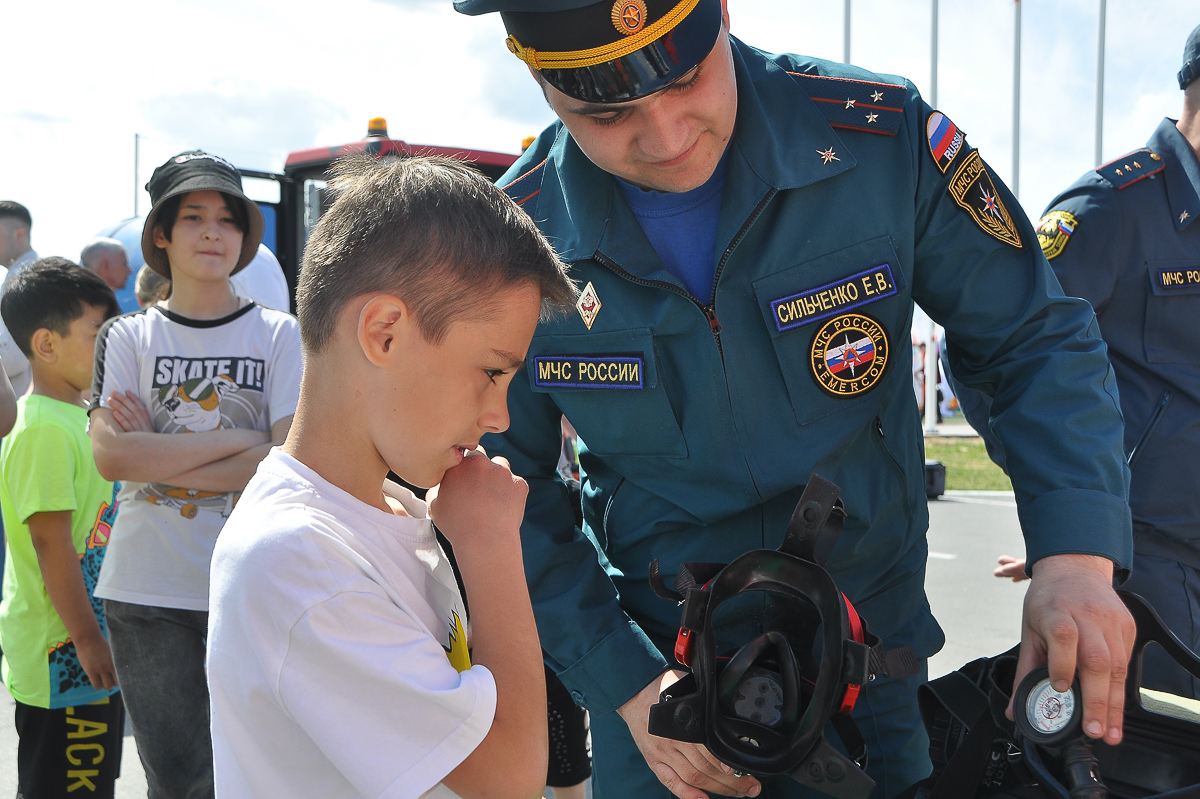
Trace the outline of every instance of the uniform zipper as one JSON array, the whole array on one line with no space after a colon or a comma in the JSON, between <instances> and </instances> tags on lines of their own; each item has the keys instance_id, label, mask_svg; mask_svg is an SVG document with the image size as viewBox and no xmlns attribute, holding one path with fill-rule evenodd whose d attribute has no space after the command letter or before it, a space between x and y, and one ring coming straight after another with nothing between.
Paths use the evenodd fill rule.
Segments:
<instances>
[{"instance_id":1,"label":"uniform zipper","mask_svg":"<svg viewBox=\"0 0 1200 799\"><path fill-rule=\"evenodd\" d=\"M715 307L717 285L722 272L736 247L745 236L777 191L773 187L759 202L729 244L718 263L714 274L713 287L709 303L704 303L682 287L665 281L649 280L633 275L607 256L597 251L593 257L605 267L636 284L669 290L693 302L706 317L723 363L723 349L720 337L722 327L718 319Z\"/></svg>"},{"instance_id":2,"label":"uniform zipper","mask_svg":"<svg viewBox=\"0 0 1200 799\"><path fill-rule=\"evenodd\" d=\"M1132 468L1142 449L1154 433L1172 399L1172 393L1167 389L1161 395L1157 406L1136 442L1127 455L1127 465Z\"/></svg>"}]
</instances>

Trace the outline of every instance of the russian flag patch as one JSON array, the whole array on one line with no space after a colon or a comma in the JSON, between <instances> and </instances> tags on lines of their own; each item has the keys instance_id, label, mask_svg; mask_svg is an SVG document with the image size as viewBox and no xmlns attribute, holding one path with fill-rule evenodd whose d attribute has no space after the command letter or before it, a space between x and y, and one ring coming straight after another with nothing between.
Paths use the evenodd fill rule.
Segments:
<instances>
[{"instance_id":1,"label":"russian flag patch","mask_svg":"<svg viewBox=\"0 0 1200 799\"><path fill-rule=\"evenodd\" d=\"M938 111L934 111L930 116L927 122L927 137L932 157L941 171L945 173L956 156L962 148L964 140L964 135L948 117Z\"/></svg>"}]
</instances>

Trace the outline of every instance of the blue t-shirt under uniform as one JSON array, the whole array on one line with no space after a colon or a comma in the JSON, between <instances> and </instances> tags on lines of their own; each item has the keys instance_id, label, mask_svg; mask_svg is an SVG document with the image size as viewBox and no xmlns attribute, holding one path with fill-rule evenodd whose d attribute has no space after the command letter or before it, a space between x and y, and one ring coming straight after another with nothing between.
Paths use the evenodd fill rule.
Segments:
<instances>
[{"instance_id":1,"label":"blue t-shirt under uniform","mask_svg":"<svg viewBox=\"0 0 1200 799\"><path fill-rule=\"evenodd\" d=\"M704 184L688 192L668 193L642 189L617 177L617 182L628 204L654 249L670 273L679 279L693 296L705 303L711 299L715 274L715 252L717 229L726 171L727 153L722 158L713 174Z\"/></svg>"}]
</instances>

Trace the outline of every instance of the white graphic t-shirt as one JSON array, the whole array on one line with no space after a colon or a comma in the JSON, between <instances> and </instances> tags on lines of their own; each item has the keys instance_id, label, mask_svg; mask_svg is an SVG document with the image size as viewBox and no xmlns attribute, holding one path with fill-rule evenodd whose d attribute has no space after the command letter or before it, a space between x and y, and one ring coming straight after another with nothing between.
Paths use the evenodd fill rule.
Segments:
<instances>
[{"instance_id":1,"label":"white graphic t-shirt","mask_svg":"<svg viewBox=\"0 0 1200 799\"><path fill-rule=\"evenodd\" d=\"M101 330L97 342L92 408L109 407L112 394L129 390L138 395L148 410L156 432L187 435L232 428L268 431L274 423L296 411L302 366L298 324L292 315L249 304L221 320L192 320L154 306L110 320ZM207 611L209 565L214 544L241 493L201 491L161 484L122 481L121 504L95 594L100 597L135 604Z\"/></svg>"},{"instance_id":2,"label":"white graphic t-shirt","mask_svg":"<svg viewBox=\"0 0 1200 799\"><path fill-rule=\"evenodd\" d=\"M491 728L496 704L495 680L488 668L470 663L464 607L453 573L438 543L423 503L399 485L384 483L385 493L402 504L410 516L398 516L365 504L276 447L261 464L218 541L213 558L207 658L216 794L226 799L278 796L330 799L450 799L456 796L440 782L475 750Z\"/></svg>"}]
</instances>

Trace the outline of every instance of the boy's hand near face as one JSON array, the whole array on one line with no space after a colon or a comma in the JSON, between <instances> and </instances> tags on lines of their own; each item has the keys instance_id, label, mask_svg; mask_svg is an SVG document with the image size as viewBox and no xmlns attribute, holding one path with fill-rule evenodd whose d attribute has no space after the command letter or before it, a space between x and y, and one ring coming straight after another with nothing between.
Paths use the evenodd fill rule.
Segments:
<instances>
[{"instance_id":1,"label":"boy's hand near face","mask_svg":"<svg viewBox=\"0 0 1200 799\"><path fill-rule=\"evenodd\" d=\"M468 452L460 464L446 472L440 485L429 491L429 516L452 543L471 609L470 638L472 663L488 667L495 679L497 694L495 716L490 730L479 747L443 780L451 790L463 797L491 796L495 786L506 785L506 796L537 796L544 783L548 745L545 681L541 650L525 579L520 542L520 530L528 487L523 479L513 475L503 458L489 460L482 450Z\"/></svg>"}]
</instances>

